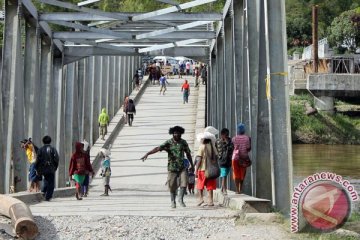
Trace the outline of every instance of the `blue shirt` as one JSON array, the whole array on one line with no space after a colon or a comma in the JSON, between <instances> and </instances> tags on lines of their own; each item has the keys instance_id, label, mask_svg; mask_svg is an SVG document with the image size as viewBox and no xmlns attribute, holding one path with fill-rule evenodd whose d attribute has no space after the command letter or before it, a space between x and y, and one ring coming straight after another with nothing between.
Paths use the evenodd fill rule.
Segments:
<instances>
[{"instance_id":1,"label":"blue shirt","mask_svg":"<svg viewBox=\"0 0 360 240\"><path fill-rule=\"evenodd\" d=\"M162 76L159 80L159 81L161 85L165 85L166 81L166 78Z\"/></svg>"}]
</instances>

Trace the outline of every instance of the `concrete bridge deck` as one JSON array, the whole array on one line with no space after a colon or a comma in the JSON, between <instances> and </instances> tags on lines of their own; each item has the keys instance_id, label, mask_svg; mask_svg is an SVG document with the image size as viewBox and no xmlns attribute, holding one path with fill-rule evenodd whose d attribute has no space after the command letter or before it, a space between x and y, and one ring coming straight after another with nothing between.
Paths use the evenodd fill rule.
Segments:
<instances>
[{"instance_id":1,"label":"concrete bridge deck","mask_svg":"<svg viewBox=\"0 0 360 240\"><path fill-rule=\"evenodd\" d=\"M181 85L184 79L169 79L169 85L165 95L159 95L159 85L149 85L137 105L137 113L132 127L125 125L113 143L111 151L112 155L112 173L110 185L113 191L109 197L100 197L103 191L102 180L98 173L92 182L89 196L78 202L75 197L61 198L55 198L49 202L43 202L30 206L34 216L45 215L57 216L78 215L123 215L146 216L181 216L192 217L196 216L217 217L224 218L238 213L218 206L214 208L196 207L196 197L187 195L185 199L187 207L182 209L179 205L174 211L170 207L170 197L165 184L167 176L167 154L163 152L152 155L144 162L139 159L147 152L172 137L168 133L168 129L176 124L186 128L183 137L188 143L194 156L194 145L197 107L199 91L194 88L193 78L189 77L191 84L189 103L184 105L182 101ZM200 91L204 91L204 86L200 86ZM99 140L95 147L103 142Z\"/></svg>"}]
</instances>

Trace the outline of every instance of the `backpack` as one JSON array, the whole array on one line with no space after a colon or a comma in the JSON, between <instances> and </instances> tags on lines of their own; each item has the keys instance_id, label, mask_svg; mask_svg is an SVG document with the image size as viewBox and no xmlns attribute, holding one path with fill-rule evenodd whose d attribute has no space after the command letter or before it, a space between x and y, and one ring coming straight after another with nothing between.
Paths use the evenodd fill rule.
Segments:
<instances>
[{"instance_id":1,"label":"backpack","mask_svg":"<svg viewBox=\"0 0 360 240\"><path fill-rule=\"evenodd\" d=\"M53 147L49 146L47 146L46 149L43 153L47 154L44 156L43 157L42 161L38 164L40 164L38 171L42 174L46 174L53 173L57 170L58 163L58 159L56 151Z\"/></svg>"}]
</instances>

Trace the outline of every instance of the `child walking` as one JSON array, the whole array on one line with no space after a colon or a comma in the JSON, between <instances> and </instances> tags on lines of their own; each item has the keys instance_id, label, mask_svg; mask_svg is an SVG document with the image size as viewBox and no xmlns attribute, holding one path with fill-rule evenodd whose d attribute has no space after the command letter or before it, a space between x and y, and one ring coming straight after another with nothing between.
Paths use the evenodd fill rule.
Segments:
<instances>
[{"instance_id":1,"label":"child walking","mask_svg":"<svg viewBox=\"0 0 360 240\"><path fill-rule=\"evenodd\" d=\"M101 172L100 177L101 175L103 179L104 189L105 187L104 193L100 196L109 196L109 189L111 192L110 184L109 186L111 174L111 158L110 160L111 151L110 153L111 144L108 149L102 148L100 151L100 157L102 158L101 167Z\"/></svg>"},{"instance_id":2,"label":"child walking","mask_svg":"<svg viewBox=\"0 0 360 240\"><path fill-rule=\"evenodd\" d=\"M134 119L134 115L136 114L136 108L134 103L132 99L129 99L129 100L126 111L128 122L129 126L132 126L132 123Z\"/></svg>"},{"instance_id":3,"label":"child walking","mask_svg":"<svg viewBox=\"0 0 360 240\"><path fill-rule=\"evenodd\" d=\"M164 96L166 89L167 91L166 84L169 84L167 80L164 75L163 73L159 81L160 83L160 87L161 85L160 90L160 94L161 96L161 92Z\"/></svg>"},{"instance_id":4,"label":"child walking","mask_svg":"<svg viewBox=\"0 0 360 240\"><path fill-rule=\"evenodd\" d=\"M42 181L42 177L37 175L35 168L35 164L37 155L38 147L33 143L31 138L27 139L25 139L21 141L21 147L25 150L28 161L30 165L29 170L28 179L30 183L29 192L39 192L40 190L40 181Z\"/></svg>"},{"instance_id":5,"label":"child walking","mask_svg":"<svg viewBox=\"0 0 360 240\"><path fill-rule=\"evenodd\" d=\"M188 188L189 194L194 194L195 178L195 173L192 171L188 170Z\"/></svg>"}]
</instances>

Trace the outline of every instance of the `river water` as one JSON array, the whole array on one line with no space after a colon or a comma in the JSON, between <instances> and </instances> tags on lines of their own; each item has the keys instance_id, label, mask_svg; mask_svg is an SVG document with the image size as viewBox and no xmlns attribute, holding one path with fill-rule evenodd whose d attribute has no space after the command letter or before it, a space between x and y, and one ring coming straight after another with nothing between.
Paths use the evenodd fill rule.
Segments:
<instances>
[{"instance_id":1,"label":"river water","mask_svg":"<svg viewBox=\"0 0 360 240\"><path fill-rule=\"evenodd\" d=\"M308 176L318 172L326 171L333 172L344 177L351 179L360 179L360 145L330 145L308 144L293 144L293 169L295 178L300 178Z\"/></svg>"}]
</instances>

